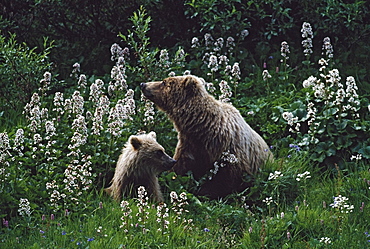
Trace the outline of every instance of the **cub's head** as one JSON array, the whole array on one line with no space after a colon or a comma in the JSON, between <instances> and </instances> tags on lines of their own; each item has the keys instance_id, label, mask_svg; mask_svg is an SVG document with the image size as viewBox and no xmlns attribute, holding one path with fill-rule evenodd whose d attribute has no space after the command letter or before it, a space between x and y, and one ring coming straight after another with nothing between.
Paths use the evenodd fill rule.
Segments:
<instances>
[{"instance_id":1,"label":"cub's head","mask_svg":"<svg viewBox=\"0 0 370 249\"><path fill-rule=\"evenodd\" d=\"M156 140L156 132L151 132L147 134L135 135L130 136L128 143L131 148L135 153L135 158L137 161L137 165L140 165L138 170L143 172L143 174L156 175L164 171L171 169L174 165L176 161L168 155L166 154L164 149Z\"/></svg>"},{"instance_id":2,"label":"cub's head","mask_svg":"<svg viewBox=\"0 0 370 249\"><path fill-rule=\"evenodd\" d=\"M170 77L160 81L144 83L139 84L144 95L145 96L152 101L161 109L165 112L174 108L184 106L187 102L196 97L204 94L208 94L204 87L205 83L204 80L195 76L187 75L189 76L182 76Z\"/></svg>"}]
</instances>

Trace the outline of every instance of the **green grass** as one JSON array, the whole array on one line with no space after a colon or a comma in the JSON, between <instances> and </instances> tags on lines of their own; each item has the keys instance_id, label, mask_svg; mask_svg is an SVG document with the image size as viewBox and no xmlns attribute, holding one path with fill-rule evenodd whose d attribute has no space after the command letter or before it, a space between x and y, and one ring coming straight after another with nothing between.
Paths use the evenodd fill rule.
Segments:
<instances>
[{"instance_id":1,"label":"green grass","mask_svg":"<svg viewBox=\"0 0 370 249\"><path fill-rule=\"evenodd\" d=\"M122 227L124 212L120 204L97 192L88 204L96 209L84 214L73 213L56 215L53 221L49 215L32 215L26 218L18 217L9 221L9 227L1 229L0 248L367 248L370 244L370 237L365 233L370 232L368 223L370 212L367 205L369 198L369 186L366 179L370 179L369 166L358 164L355 169L334 174L319 171L310 173L311 177L297 185L296 175L305 171L309 165L303 159L291 158L267 166L256 182L259 192L247 197L242 195L229 197L228 199L215 201L200 200L188 193L188 204L183 206L188 212L183 211L178 213L171 208L178 206L171 202L169 196L165 199L169 209L167 217L158 222L157 205L150 203L142 205L143 211L139 211L140 202L136 199L128 199L129 207L132 211L131 218L126 218L127 223ZM337 208L331 207L333 197L340 195L348 197L347 204L354 206L349 213L342 212ZM283 175L280 179L268 180L266 176L275 171L278 166ZM273 202L269 205L257 200L273 196ZM330 239L329 245L324 242L325 236ZM168 228L164 224L164 219L169 221ZM287 185L296 187L285 188Z\"/></svg>"}]
</instances>

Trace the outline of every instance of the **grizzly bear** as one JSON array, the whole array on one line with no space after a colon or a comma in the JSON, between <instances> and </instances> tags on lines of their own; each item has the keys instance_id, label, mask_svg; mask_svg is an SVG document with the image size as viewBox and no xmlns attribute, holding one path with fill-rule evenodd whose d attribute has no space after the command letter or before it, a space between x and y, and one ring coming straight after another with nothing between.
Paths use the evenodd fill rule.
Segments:
<instances>
[{"instance_id":1,"label":"grizzly bear","mask_svg":"<svg viewBox=\"0 0 370 249\"><path fill-rule=\"evenodd\" d=\"M134 135L130 136L118 160L113 178L110 187L104 190L115 199L120 200L123 195L133 197L137 197L137 191L139 186L144 186L149 197L156 202L163 202L163 196L159 185L157 176L164 171L171 169L176 161L165 153L164 149L156 140L156 136L155 132L151 132L148 134Z\"/></svg>"},{"instance_id":2,"label":"grizzly bear","mask_svg":"<svg viewBox=\"0 0 370 249\"><path fill-rule=\"evenodd\" d=\"M249 178L253 179L253 175L273 156L268 146L262 137L247 124L237 109L231 105L217 100L207 92L204 80L195 76L188 75L165 78L163 81L143 83L139 84L143 94L150 100L171 119L178 133L178 142L175 152L174 159L177 161L172 169L179 175L186 175L190 170L195 179L203 182L196 194L208 196L213 199L225 196L234 192L241 192L251 185L244 179Z\"/></svg>"}]
</instances>

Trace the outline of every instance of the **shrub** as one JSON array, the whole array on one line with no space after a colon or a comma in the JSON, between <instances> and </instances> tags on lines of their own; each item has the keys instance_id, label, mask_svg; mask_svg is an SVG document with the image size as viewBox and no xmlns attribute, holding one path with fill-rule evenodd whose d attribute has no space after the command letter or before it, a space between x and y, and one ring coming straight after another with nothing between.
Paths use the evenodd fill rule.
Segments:
<instances>
[{"instance_id":1,"label":"shrub","mask_svg":"<svg viewBox=\"0 0 370 249\"><path fill-rule=\"evenodd\" d=\"M54 44L45 39L43 45L42 52L37 52L37 48L29 49L25 43L20 44L17 42L15 34L11 34L8 38L0 34L0 89L1 87L0 98L1 108L16 108L25 104L27 100L31 97L32 93L37 87L38 83L41 79L41 75L46 71L50 70L51 63L48 60L48 56Z\"/></svg>"}]
</instances>

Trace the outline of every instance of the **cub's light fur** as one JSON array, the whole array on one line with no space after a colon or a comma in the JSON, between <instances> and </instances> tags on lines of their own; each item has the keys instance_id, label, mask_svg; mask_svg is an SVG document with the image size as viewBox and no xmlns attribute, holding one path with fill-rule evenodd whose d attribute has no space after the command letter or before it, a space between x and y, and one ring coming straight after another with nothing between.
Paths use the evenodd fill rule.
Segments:
<instances>
[{"instance_id":1,"label":"cub's light fur","mask_svg":"<svg viewBox=\"0 0 370 249\"><path fill-rule=\"evenodd\" d=\"M130 136L118 160L113 178L110 187L104 190L115 199L120 200L123 195L133 197L137 197L137 190L139 186L144 186L150 197L155 201L159 202L163 201L163 196L159 185L157 176L162 172L170 169L176 161L165 153L163 148L156 140L156 136L155 132L150 132L149 134L135 135Z\"/></svg>"}]
</instances>

